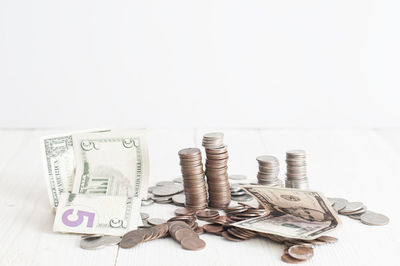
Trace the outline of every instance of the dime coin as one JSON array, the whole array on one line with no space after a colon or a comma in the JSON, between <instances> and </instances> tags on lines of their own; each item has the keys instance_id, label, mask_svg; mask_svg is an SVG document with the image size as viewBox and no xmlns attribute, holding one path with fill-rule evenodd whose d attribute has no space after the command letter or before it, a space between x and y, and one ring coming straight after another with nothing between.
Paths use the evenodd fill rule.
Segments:
<instances>
[{"instance_id":1,"label":"dime coin","mask_svg":"<svg viewBox=\"0 0 400 266\"><path fill-rule=\"evenodd\" d=\"M142 221L143 220L145 220L150 217L149 216L147 213L140 213Z\"/></svg>"},{"instance_id":2,"label":"dime coin","mask_svg":"<svg viewBox=\"0 0 400 266\"><path fill-rule=\"evenodd\" d=\"M186 238L181 241L181 245L184 249L191 250L199 250L204 248L206 244L206 243L197 236L197 237Z\"/></svg>"},{"instance_id":3,"label":"dime coin","mask_svg":"<svg viewBox=\"0 0 400 266\"><path fill-rule=\"evenodd\" d=\"M148 221L148 223L152 225L160 225L166 223L167 221L163 219L157 218L150 218L146 220Z\"/></svg>"},{"instance_id":4,"label":"dime coin","mask_svg":"<svg viewBox=\"0 0 400 266\"><path fill-rule=\"evenodd\" d=\"M91 250L103 248L105 245L104 240L103 242L103 237L98 237L100 238L90 239L81 239L80 246L83 249Z\"/></svg>"},{"instance_id":5,"label":"dime coin","mask_svg":"<svg viewBox=\"0 0 400 266\"><path fill-rule=\"evenodd\" d=\"M386 216L382 214L376 213L369 211L368 211L361 215L361 222L365 224L372 225L385 225L389 223L389 218Z\"/></svg>"},{"instance_id":6,"label":"dime coin","mask_svg":"<svg viewBox=\"0 0 400 266\"><path fill-rule=\"evenodd\" d=\"M344 214L349 213L362 209L364 205L362 204L364 203L358 202L349 202L347 203L345 208L339 211L340 214Z\"/></svg>"},{"instance_id":7,"label":"dime coin","mask_svg":"<svg viewBox=\"0 0 400 266\"><path fill-rule=\"evenodd\" d=\"M302 245L293 245L295 246L291 246L288 250L288 254L292 257L299 260L306 260L312 257L314 253L312 247L310 247Z\"/></svg>"},{"instance_id":8,"label":"dime coin","mask_svg":"<svg viewBox=\"0 0 400 266\"><path fill-rule=\"evenodd\" d=\"M103 239L104 245L108 246L112 245L116 245L119 244L122 238L118 236L104 236Z\"/></svg>"}]
</instances>

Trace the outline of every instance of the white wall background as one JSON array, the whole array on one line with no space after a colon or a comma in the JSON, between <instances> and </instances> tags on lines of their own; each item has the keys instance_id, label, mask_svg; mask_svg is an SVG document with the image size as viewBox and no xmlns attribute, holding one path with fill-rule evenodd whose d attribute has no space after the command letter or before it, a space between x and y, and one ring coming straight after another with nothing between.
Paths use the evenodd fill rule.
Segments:
<instances>
[{"instance_id":1,"label":"white wall background","mask_svg":"<svg viewBox=\"0 0 400 266\"><path fill-rule=\"evenodd\" d=\"M212 126L232 127L400 127L400 0L338 0L332 1L310 0L255 0L241 1L203 0L199 1L181 0L108 0L0 0L0 127L91 127L95 126L172 127Z\"/></svg>"}]
</instances>

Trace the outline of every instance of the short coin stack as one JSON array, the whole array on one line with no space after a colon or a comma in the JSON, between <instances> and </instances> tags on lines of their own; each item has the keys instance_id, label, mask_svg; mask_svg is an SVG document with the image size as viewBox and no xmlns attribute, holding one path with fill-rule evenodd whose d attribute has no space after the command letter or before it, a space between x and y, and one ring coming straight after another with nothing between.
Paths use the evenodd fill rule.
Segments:
<instances>
[{"instance_id":1,"label":"short coin stack","mask_svg":"<svg viewBox=\"0 0 400 266\"><path fill-rule=\"evenodd\" d=\"M278 187L282 186L281 180L278 178L279 170L279 162L277 158L273 156L267 155L261 155L263 156L259 156L255 159L258 161L259 167L259 171L257 175L258 180L258 184L263 185L269 186Z\"/></svg>"},{"instance_id":2,"label":"short coin stack","mask_svg":"<svg viewBox=\"0 0 400 266\"><path fill-rule=\"evenodd\" d=\"M224 208L228 206L231 200L230 188L227 171L228 155L227 146L223 144L223 133L209 133L204 135L203 140L203 145L205 148L207 158L206 163L206 173L208 186L209 198L209 206L216 208Z\"/></svg>"},{"instance_id":3,"label":"short coin stack","mask_svg":"<svg viewBox=\"0 0 400 266\"><path fill-rule=\"evenodd\" d=\"M181 170L183 177L183 181L185 196L186 204L185 204L188 208L195 209L203 209L207 207L207 195L205 183L201 153L200 149L196 148L187 148L179 151Z\"/></svg>"},{"instance_id":4,"label":"short coin stack","mask_svg":"<svg viewBox=\"0 0 400 266\"><path fill-rule=\"evenodd\" d=\"M306 172L306 154L304 150L291 150L286 152L287 173L287 177L285 181L286 187L290 188L307 189L309 188L308 184L308 180Z\"/></svg>"}]
</instances>

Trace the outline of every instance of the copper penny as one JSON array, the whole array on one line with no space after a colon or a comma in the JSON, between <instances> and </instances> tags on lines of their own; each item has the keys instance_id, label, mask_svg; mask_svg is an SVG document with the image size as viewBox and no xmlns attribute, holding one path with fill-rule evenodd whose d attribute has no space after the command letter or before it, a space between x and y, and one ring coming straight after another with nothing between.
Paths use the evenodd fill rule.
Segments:
<instances>
[{"instance_id":1,"label":"copper penny","mask_svg":"<svg viewBox=\"0 0 400 266\"><path fill-rule=\"evenodd\" d=\"M175 232L175 239L180 242L184 239L187 238L191 238L198 237L198 236L192 229L186 228L181 228Z\"/></svg>"},{"instance_id":2,"label":"copper penny","mask_svg":"<svg viewBox=\"0 0 400 266\"><path fill-rule=\"evenodd\" d=\"M301 263L306 261L304 260L300 260L293 258L288 254L283 254L281 257L281 259L282 261L287 263L296 264Z\"/></svg>"},{"instance_id":3,"label":"copper penny","mask_svg":"<svg viewBox=\"0 0 400 266\"><path fill-rule=\"evenodd\" d=\"M213 233L218 233L223 231L223 226L218 224L205 224L203 227L206 232Z\"/></svg>"},{"instance_id":4,"label":"copper penny","mask_svg":"<svg viewBox=\"0 0 400 266\"><path fill-rule=\"evenodd\" d=\"M175 214L178 216L191 216L195 214L195 212L196 211L185 208L179 208L175 210Z\"/></svg>"},{"instance_id":5,"label":"copper penny","mask_svg":"<svg viewBox=\"0 0 400 266\"><path fill-rule=\"evenodd\" d=\"M197 236L196 237L188 238L186 238L181 241L181 245L184 249L191 250L198 250L203 249L206 245L206 243Z\"/></svg>"},{"instance_id":6,"label":"copper penny","mask_svg":"<svg viewBox=\"0 0 400 266\"><path fill-rule=\"evenodd\" d=\"M289 255L294 258L298 260L306 260L312 257L314 253L312 247L301 245L293 245L295 246L291 246L288 250Z\"/></svg>"}]
</instances>

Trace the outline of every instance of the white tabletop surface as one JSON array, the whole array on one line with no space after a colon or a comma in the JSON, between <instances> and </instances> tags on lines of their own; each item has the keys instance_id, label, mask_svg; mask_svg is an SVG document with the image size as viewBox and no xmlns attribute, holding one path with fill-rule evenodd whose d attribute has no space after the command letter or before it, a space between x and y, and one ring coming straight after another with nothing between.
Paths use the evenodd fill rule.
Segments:
<instances>
[{"instance_id":1,"label":"white tabletop surface","mask_svg":"<svg viewBox=\"0 0 400 266\"><path fill-rule=\"evenodd\" d=\"M385 226L368 226L344 216L340 216L343 223L342 227L328 234L340 238L337 243L315 247L315 257L302 265L396 265L400 259L399 223L400 167L400 130L392 129L329 130L261 129L230 129L221 131L225 133L225 142L229 148L229 174L246 174L251 181L256 179L257 168L256 155L271 154L279 157L283 170L285 151L289 149L306 149L308 157L308 170L311 188L320 191L327 197L343 197L351 201L361 201L371 210L385 214L391 218L390 223ZM39 140L41 136L61 132L52 130L0 130L0 265L110 265L175 265L287 265L280 260L284 246L262 238L257 238L242 242L230 242L218 236L205 234L201 236L207 243L206 248L200 251L189 251L182 249L178 243L169 238L143 243L132 249L120 249L116 246L92 251L84 250L79 247L79 235L52 233L54 214L50 209L43 174ZM200 147L203 133L219 129L149 129L150 171L150 186L161 180L171 180L180 175L177 151L182 148L195 146ZM167 218L173 217L174 205L154 204L141 209L152 217ZM283 178L284 174L282 169L279 177Z\"/></svg>"}]
</instances>

